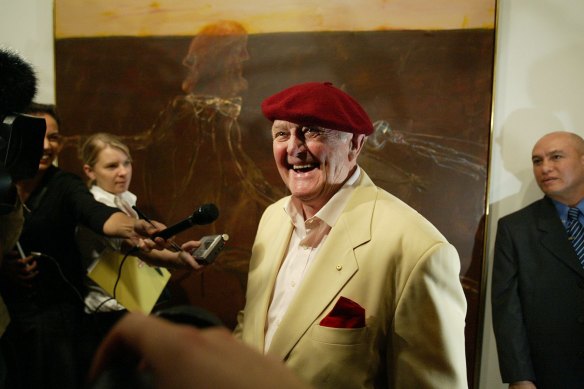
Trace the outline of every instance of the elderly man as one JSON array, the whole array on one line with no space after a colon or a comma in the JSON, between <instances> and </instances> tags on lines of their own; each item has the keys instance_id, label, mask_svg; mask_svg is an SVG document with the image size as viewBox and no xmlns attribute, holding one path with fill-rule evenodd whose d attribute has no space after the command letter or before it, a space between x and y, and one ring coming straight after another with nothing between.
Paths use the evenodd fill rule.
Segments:
<instances>
[{"instance_id":1,"label":"elderly man","mask_svg":"<svg viewBox=\"0 0 584 389\"><path fill-rule=\"evenodd\" d=\"M351 97L331 84L310 82L287 88L262 102L263 114L272 121L273 151L277 168L291 194L268 207L261 219L252 252L245 309L240 313L235 334L253 347L280 358L306 382L317 388L462 388L467 386L464 341L466 303L459 277L460 262L456 251L435 227L414 210L392 195L377 187L357 164L357 159L367 136L373 132L372 123L363 108Z\"/></svg>"},{"instance_id":2,"label":"elderly man","mask_svg":"<svg viewBox=\"0 0 584 389\"><path fill-rule=\"evenodd\" d=\"M504 382L510 383L510 388L540 389L551 388L582 388L584 384L584 227L584 144L584 140L574 133L560 131L547 134L536 143L532 152L532 162L535 179L545 197L499 220L495 245L492 285L493 324L497 345L501 375Z\"/></svg>"}]
</instances>

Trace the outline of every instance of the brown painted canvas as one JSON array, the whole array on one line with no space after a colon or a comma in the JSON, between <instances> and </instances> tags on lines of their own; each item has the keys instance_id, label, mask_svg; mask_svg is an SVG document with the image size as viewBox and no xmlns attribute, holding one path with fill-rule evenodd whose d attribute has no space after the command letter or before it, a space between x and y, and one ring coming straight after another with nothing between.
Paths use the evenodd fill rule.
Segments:
<instances>
[{"instance_id":1,"label":"brown painted canvas","mask_svg":"<svg viewBox=\"0 0 584 389\"><path fill-rule=\"evenodd\" d=\"M178 235L177 240L197 239L208 233L227 233L231 238L213 266L202 274L174 271L170 284L173 304L195 304L214 312L230 327L234 326L237 311L243 307L248 262L257 224L266 206L287 193L272 161L270 125L258 107L264 98L292 84L308 81L331 81L361 102L375 124L376 132L369 138L358 162L378 185L404 200L433 222L456 247L461 257L461 279L468 302L466 339L469 382L473 387L482 320L484 239L493 72L495 0L457 1L404 1L331 1L327 8L284 0L277 7L265 1L251 1L251 10L241 10L235 1L150 3L132 0L82 7L72 0L56 0L55 42L57 103L63 120L62 131L68 142L59 162L65 169L82 174L75 147L89 134L104 130L121 136L132 149L134 172L131 189L138 197L138 206L153 218L170 225L190 215L198 205L211 202L218 205L221 217L211 226L197 226Z\"/></svg>"}]
</instances>

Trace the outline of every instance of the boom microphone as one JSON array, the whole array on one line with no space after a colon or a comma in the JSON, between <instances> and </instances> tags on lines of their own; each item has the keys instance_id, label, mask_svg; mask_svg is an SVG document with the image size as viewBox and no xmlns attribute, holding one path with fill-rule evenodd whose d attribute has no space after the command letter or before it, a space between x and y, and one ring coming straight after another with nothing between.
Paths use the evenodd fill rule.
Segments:
<instances>
[{"instance_id":1,"label":"boom microphone","mask_svg":"<svg viewBox=\"0 0 584 389\"><path fill-rule=\"evenodd\" d=\"M218 208L213 203L201 205L191 216L184 220L152 235L152 238L160 237L166 239L167 239L185 230L194 225L203 225L212 223L218 218L219 214Z\"/></svg>"},{"instance_id":2,"label":"boom microphone","mask_svg":"<svg viewBox=\"0 0 584 389\"><path fill-rule=\"evenodd\" d=\"M27 108L36 94L37 88L37 81L35 73L31 65L26 62L14 52L4 48L0 48L0 115L4 115L13 112L20 112Z\"/></svg>"}]
</instances>

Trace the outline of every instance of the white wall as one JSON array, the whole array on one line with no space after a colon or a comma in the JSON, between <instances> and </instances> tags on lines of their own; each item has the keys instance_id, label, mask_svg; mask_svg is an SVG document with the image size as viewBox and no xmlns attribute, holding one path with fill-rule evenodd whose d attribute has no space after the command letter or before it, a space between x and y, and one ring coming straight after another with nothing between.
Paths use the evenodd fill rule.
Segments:
<instances>
[{"instance_id":1,"label":"white wall","mask_svg":"<svg viewBox=\"0 0 584 389\"><path fill-rule=\"evenodd\" d=\"M563 129L584 133L584 100L579 96L584 94L584 0L499 0L498 40L497 46L492 162L490 180L490 220L488 250L489 276L494 233L497 219L523 206L540 197L540 193L532 180L530 164L531 147L540 136L552 130ZM0 0L0 46L7 45L16 49L35 67L39 81L39 90L36 101L54 104L53 15L52 1L46 0ZM489 301L487 302L480 389L505 388L500 379L490 317Z\"/></svg>"},{"instance_id":2,"label":"white wall","mask_svg":"<svg viewBox=\"0 0 584 389\"><path fill-rule=\"evenodd\" d=\"M498 218L522 207L543 196L532 179L530 156L533 145L542 135L553 130L566 130L584 134L584 0L499 0L494 117L492 139L493 146L490 176L490 225L488 229L488 244L489 286L495 230ZM488 297L485 315L485 332L483 338L483 352L480 388L485 389L506 388L501 384L491 322L490 300Z\"/></svg>"},{"instance_id":3,"label":"white wall","mask_svg":"<svg viewBox=\"0 0 584 389\"><path fill-rule=\"evenodd\" d=\"M8 47L15 50L32 65L36 72L38 81L38 89L35 101L42 103L55 103L54 49L53 30L53 1L49 0L0 0L0 47Z\"/></svg>"}]
</instances>

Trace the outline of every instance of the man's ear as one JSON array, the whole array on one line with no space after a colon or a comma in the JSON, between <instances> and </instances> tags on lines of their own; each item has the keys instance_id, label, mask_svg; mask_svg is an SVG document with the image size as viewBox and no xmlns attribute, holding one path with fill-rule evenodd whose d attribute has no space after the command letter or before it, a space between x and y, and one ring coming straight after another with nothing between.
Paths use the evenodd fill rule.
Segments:
<instances>
[{"instance_id":1,"label":"man's ear","mask_svg":"<svg viewBox=\"0 0 584 389\"><path fill-rule=\"evenodd\" d=\"M90 166L86 164L84 164L83 167L83 169L85 173L90 180L95 180L95 174Z\"/></svg>"},{"instance_id":2,"label":"man's ear","mask_svg":"<svg viewBox=\"0 0 584 389\"><path fill-rule=\"evenodd\" d=\"M363 134L353 134L352 139L351 137L349 148L350 146L350 159L356 159L358 156L363 146L366 139L366 136Z\"/></svg>"}]
</instances>

